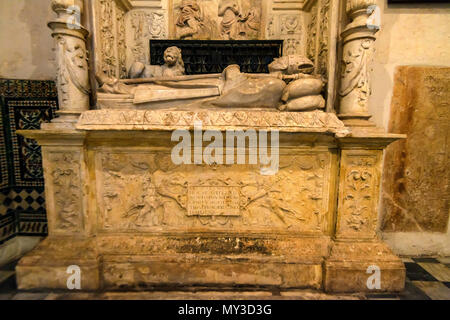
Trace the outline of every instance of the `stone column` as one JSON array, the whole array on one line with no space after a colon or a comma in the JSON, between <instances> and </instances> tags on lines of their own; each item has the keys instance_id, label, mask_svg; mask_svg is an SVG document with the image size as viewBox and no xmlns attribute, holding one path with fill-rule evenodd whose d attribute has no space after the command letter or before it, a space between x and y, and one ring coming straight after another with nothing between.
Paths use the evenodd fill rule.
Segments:
<instances>
[{"instance_id":1,"label":"stone column","mask_svg":"<svg viewBox=\"0 0 450 320\"><path fill-rule=\"evenodd\" d=\"M346 13L351 21L345 28L341 35L343 47L339 94L340 98L339 118L344 121L347 125L356 126L374 126L369 120L371 116L368 109L368 99L371 94L368 64L372 58L374 49L375 34L379 30L378 26L370 24L370 18L377 0L347 0L346 7Z\"/></svg>"},{"instance_id":2,"label":"stone column","mask_svg":"<svg viewBox=\"0 0 450 320\"><path fill-rule=\"evenodd\" d=\"M332 246L330 255L326 258L324 289L329 292L365 292L372 293L403 291L405 280L405 270L402 262L377 235L378 206L381 175L383 150L391 143L405 136L393 134L356 130L352 130L352 135L339 139L340 149L338 196L338 205Z\"/></svg>"},{"instance_id":3,"label":"stone column","mask_svg":"<svg viewBox=\"0 0 450 320\"><path fill-rule=\"evenodd\" d=\"M85 133L74 128L81 113L89 109L89 96L90 92L86 46L87 30L79 23L83 10L83 0L53 0L51 5L58 17L49 23L56 46L57 78L59 105L59 118L55 118L51 123L43 123L40 130L24 130L17 133L36 140L42 148L48 224L48 237L33 250L21 259L16 268L18 287L23 290L35 288L46 288L69 289L68 280L70 266L76 266L81 273L80 284L82 290L97 290L100 284L98 258L92 238L93 216L88 213L89 185L85 182L88 175L86 155L84 147Z\"/></svg>"},{"instance_id":4,"label":"stone column","mask_svg":"<svg viewBox=\"0 0 450 320\"><path fill-rule=\"evenodd\" d=\"M80 19L83 12L83 0L53 0L51 6L53 10L57 13L57 18L47 24L53 30L52 35L55 40L57 68L57 82L59 102L59 118L54 119L53 123L62 123L66 124L76 122L80 114L84 111L89 110L89 97L90 91L88 67L88 55L86 49L86 39L89 33L80 23Z\"/></svg>"}]
</instances>

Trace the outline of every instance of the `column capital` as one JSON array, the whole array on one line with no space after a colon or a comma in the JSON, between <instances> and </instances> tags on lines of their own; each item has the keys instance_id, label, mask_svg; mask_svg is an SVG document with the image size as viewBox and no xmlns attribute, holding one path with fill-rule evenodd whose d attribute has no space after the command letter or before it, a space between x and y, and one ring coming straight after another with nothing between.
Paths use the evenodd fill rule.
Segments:
<instances>
[{"instance_id":1,"label":"column capital","mask_svg":"<svg viewBox=\"0 0 450 320\"><path fill-rule=\"evenodd\" d=\"M375 9L376 5L376 0L348 0L346 7L346 13L349 18L351 22L347 24L341 35L344 42L360 37L371 37L375 39L374 35L379 31L379 26L370 24L370 17L373 13Z\"/></svg>"},{"instance_id":2,"label":"column capital","mask_svg":"<svg viewBox=\"0 0 450 320\"><path fill-rule=\"evenodd\" d=\"M78 7L80 10L80 14L83 14L84 7L83 0L52 0L51 2L51 6L52 10L56 12L58 16L62 16L68 14L70 14L70 8L73 7Z\"/></svg>"},{"instance_id":3,"label":"column capital","mask_svg":"<svg viewBox=\"0 0 450 320\"><path fill-rule=\"evenodd\" d=\"M52 10L57 14L57 17L49 22L48 25L53 31L52 36L54 37L58 34L65 34L69 36L73 36L81 38L82 40L86 39L89 33L81 24L81 17L83 13L84 7L82 0L52 0L51 5Z\"/></svg>"}]
</instances>

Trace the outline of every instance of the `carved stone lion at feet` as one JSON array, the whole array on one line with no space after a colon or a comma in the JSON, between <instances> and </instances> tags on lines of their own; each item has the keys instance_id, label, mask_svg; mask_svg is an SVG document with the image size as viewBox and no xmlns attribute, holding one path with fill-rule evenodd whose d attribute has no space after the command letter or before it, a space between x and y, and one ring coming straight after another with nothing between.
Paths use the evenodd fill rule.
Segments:
<instances>
[{"instance_id":1,"label":"carved stone lion at feet","mask_svg":"<svg viewBox=\"0 0 450 320\"><path fill-rule=\"evenodd\" d=\"M173 46L166 49L164 53L164 60L165 64L163 66L155 65L147 65L143 63L139 62L135 62L130 68L129 73L129 78L133 79L138 78L149 78L165 76L168 77L180 76L185 74L185 69L181 51L178 47Z\"/></svg>"}]
</instances>

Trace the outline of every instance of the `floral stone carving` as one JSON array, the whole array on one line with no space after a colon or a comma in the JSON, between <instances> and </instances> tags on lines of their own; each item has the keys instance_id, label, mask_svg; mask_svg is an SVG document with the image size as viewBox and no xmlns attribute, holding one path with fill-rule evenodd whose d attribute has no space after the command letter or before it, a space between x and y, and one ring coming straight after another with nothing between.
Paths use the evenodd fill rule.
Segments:
<instances>
[{"instance_id":1,"label":"floral stone carving","mask_svg":"<svg viewBox=\"0 0 450 320\"><path fill-rule=\"evenodd\" d=\"M53 193L53 206L54 218L51 222L59 233L71 233L81 231L83 226L82 215L81 176L80 178L79 156L78 152L55 152L48 155L51 165L50 174L51 178L50 182Z\"/></svg>"}]
</instances>

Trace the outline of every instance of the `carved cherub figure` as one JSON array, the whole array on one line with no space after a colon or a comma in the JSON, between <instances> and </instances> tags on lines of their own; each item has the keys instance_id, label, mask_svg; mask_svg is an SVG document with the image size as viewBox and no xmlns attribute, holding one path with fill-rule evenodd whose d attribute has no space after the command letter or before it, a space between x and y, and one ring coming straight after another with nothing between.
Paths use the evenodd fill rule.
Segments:
<instances>
[{"instance_id":1,"label":"carved cherub figure","mask_svg":"<svg viewBox=\"0 0 450 320\"><path fill-rule=\"evenodd\" d=\"M165 64L163 66L153 65L147 65L143 63L139 62L134 62L129 71L129 78L133 79L136 78L148 78L164 76L171 77L176 76L180 76L185 74L185 69L181 51L178 47L173 46L166 49L164 53L164 60Z\"/></svg>"},{"instance_id":2,"label":"carved cherub figure","mask_svg":"<svg viewBox=\"0 0 450 320\"><path fill-rule=\"evenodd\" d=\"M236 39L238 34L237 26L237 22L240 15L239 8L236 0L223 0L219 2L219 6L218 13L219 17L223 17L221 24L221 34L222 38L228 40L232 39Z\"/></svg>"}]
</instances>

